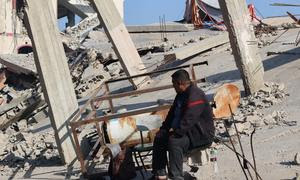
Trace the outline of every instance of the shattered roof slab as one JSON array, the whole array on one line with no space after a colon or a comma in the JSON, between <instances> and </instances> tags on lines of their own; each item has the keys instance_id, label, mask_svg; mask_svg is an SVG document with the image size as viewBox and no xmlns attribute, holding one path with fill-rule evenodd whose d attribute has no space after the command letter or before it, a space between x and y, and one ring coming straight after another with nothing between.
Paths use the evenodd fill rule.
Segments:
<instances>
[{"instance_id":1,"label":"shattered roof slab","mask_svg":"<svg viewBox=\"0 0 300 180\"><path fill-rule=\"evenodd\" d=\"M0 63L7 67L10 70L18 74L24 74L28 75L33 74L37 74L36 65L35 67L34 57L26 54L3 54L5 55L0 55Z\"/></svg>"}]
</instances>

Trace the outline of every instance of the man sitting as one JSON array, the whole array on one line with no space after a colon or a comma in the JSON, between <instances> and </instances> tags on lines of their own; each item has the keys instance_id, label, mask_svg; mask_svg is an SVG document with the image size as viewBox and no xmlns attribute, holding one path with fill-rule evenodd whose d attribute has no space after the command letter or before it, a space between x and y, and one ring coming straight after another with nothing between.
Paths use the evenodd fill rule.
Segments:
<instances>
[{"instance_id":1,"label":"man sitting","mask_svg":"<svg viewBox=\"0 0 300 180\"><path fill-rule=\"evenodd\" d=\"M169 152L169 167L168 178L176 180L183 180L183 162L184 154L193 149L203 146L208 145L212 143L215 130L214 126L211 106L207 100L203 91L191 82L188 72L184 70L177 70L172 76L172 80L173 86L177 94L168 114L159 131L156 135L154 142L153 156L152 165L154 177L156 179L167 179L166 167L167 163L167 152Z\"/></svg>"}]
</instances>

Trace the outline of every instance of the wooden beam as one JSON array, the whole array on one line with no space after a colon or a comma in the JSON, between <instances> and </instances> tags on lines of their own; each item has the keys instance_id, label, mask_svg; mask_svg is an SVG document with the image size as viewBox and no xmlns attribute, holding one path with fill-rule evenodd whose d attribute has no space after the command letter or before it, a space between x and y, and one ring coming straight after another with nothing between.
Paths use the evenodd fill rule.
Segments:
<instances>
[{"instance_id":1,"label":"wooden beam","mask_svg":"<svg viewBox=\"0 0 300 180\"><path fill-rule=\"evenodd\" d=\"M255 92L261 88L264 84L263 76L264 74L264 70L261 58L258 52L257 40L255 36L253 27L250 23L249 13L247 7L246 0L235 1L237 0L219 0L219 2L222 12L225 24L228 30L230 42L235 60L237 66L241 74L246 94L249 95Z\"/></svg>"},{"instance_id":2,"label":"wooden beam","mask_svg":"<svg viewBox=\"0 0 300 180\"><path fill-rule=\"evenodd\" d=\"M51 1L45 1L27 0L27 6L25 7L24 16L25 25L33 44L35 62L46 101L49 107L49 113L51 121L51 124L54 130L57 145L62 162L69 164L75 160L76 156L71 133L69 129L69 122L78 111L78 106L68 66L66 57L59 33Z\"/></svg>"},{"instance_id":3,"label":"wooden beam","mask_svg":"<svg viewBox=\"0 0 300 180\"><path fill-rule=\"evenodd\" d=\"M228 33L223 33L223 34L207 38L198 42L190 44L190 45L182 47L168 53L164 56L164 59L166 62L176 60L182 60L188 58L215 47L226 43L229 42L228 35Z\"/></svg>"},{"instance_id":4,"label":"wooden beam","mask_svg":"<svg viewBox=\"0 0 300 180\"><path fill-rule=\"evenodd\" d=\"M101 24L103 25L105 32L112 43L116 54L120 60L121 65L127 76L130 76L145 72L145 67L133 43L131 38L115 5L113 1L101 0L92 0L91 3L98 15ZM138 87L143 81L146 77L139 77L141 78L132 79L131 82L134 87Z\"/></svg>"}]
</instances>

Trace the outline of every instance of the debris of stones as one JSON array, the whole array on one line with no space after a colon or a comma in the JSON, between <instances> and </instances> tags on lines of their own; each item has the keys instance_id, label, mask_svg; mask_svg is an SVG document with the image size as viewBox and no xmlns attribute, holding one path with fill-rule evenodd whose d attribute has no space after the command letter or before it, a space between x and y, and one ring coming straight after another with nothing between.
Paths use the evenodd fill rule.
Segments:
<instances>
[{"instance_id":1,"label":"debris of stones","mask_svg":"<svg viewBox=\"0 0 300 180\"><path fill-rule=\"evenodd\" d=\"M284 111L274 111L270 114L266 115L257 111L262 109L269 108L274 105L280 103L283 99L285 97L289 95L288 93L284 92L285 88L284 84L279 84L271 82L266 82L264 87L262 88L255 94L241 99L241 103L237 111L234 116L236 123L238 131L243 134L249 135L254 127L259 128L266 126L281 125L285 125L292 126L297 122L290 121L286 121L287 117L287 113ZM217 123L217 128L218 134L222 136L226 135L224 127L221 123ZM229 135L235 135L236 133L232 126L229 130Z\"/></svg>"}]
</instances>

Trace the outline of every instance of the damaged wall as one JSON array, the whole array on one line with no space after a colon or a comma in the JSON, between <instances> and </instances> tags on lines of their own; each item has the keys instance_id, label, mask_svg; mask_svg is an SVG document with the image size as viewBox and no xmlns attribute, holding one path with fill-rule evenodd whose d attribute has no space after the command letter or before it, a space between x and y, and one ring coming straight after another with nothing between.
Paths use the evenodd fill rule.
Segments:
<instances>
[{"instance_id":1,"label":"damaged wall","mask_svg":"<svg viewBox=\"0 0 300 180\"><path fill-rule=\"evenodd\" d=\"M16 1L8 0L0 0L0 54L6 54L17 53L18 49L25 45L30 45L30 40L24 31L22 22L21 21L17 16L16 7Z\"/></svg>"}]
</instances>

